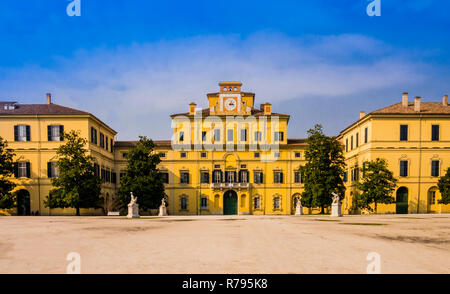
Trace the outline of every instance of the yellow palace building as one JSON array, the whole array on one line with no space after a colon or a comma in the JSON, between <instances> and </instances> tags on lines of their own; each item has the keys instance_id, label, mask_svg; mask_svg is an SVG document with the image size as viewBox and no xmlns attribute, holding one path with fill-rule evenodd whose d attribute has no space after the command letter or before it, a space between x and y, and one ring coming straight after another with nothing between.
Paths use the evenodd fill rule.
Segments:
<instances>
[{"instance_id":1,"label":"yellow palace building","mask_svg":"<svg viewBox=\"0 0 450 294\"><path fill-rule=\"evenodd\" d=\"M304 164L305 139L288 139L287 131L290 115L272 112L271 103L255 104L255 94L241 91L242 84L237 82L221 82L217 92L207 94L208 107L200 110L194 102L187 107L188 112L171 115L173 132L170 140L154 141L162 161L158 168L164 175L166 193L168 197L168 214L173 215L219 215L223 214L288 215L295 213L295 204L304 189L299 167ZM417 97L412 104L405 93L402 102L367 114L361 113L360 119L342 131L338 136L345 149L347 172L344 180L347 188L343 204L344 213L360 213L353 205L358 193L355 184L361 176L363 162L380 157L387 159L390 168L399 180L395 195L397 203L389 205L379 205L378 211L382 213L403 213L450 212L450 206L436 203L441 197L437 188L437 181L450 164L450 109L446 95L441 102L422 102ZM77 130L89 141L87 148L96 159L98 174L105 180L101 191L107 202L113 199L117 193L121 175L126 168L126 155L137 141L115 141L116 132L90 113L54 104L48 94L46 104L25 105L14 102L0 102L0 136L6 139L16 154L16 179L19 183L18 192L18 208L12 213L23 214L75 214L72 209L48 209L42 204L51 188L50 178L58 174L54 165L56 148L61 144L60 135L62 131ZM101 214L103 210L85 209L82 214ZM318 213L319 209L304 209L304 213Z\"/></svg>"}]
</instances>

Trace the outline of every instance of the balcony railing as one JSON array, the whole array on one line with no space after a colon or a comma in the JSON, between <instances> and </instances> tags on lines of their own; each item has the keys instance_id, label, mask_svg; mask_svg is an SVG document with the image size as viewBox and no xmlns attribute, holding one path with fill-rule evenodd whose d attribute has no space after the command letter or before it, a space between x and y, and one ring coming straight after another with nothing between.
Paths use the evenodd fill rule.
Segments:
<instances>
[{"instance_id":1,"label":"balcony railing","mask_svg":"<svg viewBox=\"0 0 450 294\"><path fill-rule=\"evenodd\" d=\"M250 184L248 183L211 183L210 187L213 189L248 189L250 188Z\"/></svg>"}]
</instances>

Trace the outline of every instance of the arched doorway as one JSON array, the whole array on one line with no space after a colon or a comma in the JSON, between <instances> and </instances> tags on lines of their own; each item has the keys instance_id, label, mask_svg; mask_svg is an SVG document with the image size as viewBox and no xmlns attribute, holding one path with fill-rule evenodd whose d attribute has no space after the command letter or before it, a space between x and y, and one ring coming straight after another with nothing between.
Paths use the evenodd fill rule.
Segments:
<instances>
[{"instance_id":1,"label":"arched doorway","mask_svg":"<svg viewBox=\"0 0 450 294\"><path fill-rule=\"evenodd\" d=\"M226 215L234 215L238 213L238 197L236 192L232 190L229 190L224 193L223 200L223 214Z\"/></svg>"},{"instance_id":2,"label":"arched doorway","mask_svg":"<svg viewBox=\"0 0 450 294\"><path fill-rule=\"evenodd\" d=\"M437 211L437 207L436 204L438 204L438 191L439 191L438 187L434 187L436 186L432 187L428 190L427 208L427 212L435 212Z\"/></svg>"},{"instance_id":3,"label":"arched doorway","mask_svg":"<svg viewBox=\"0 0 450 294\"><path fill-rule=\"evenodd\" d=\"M408 189L405 187L401 187L397 190L396 197L396 213L399 214L407 214L408 212Z\"/></svg>"},{"instance_id":4,"label":"arched doorway","mask_svg":"<svg viewBox=\"0 0 450 294\"><path fill-rule=\"evenodd\" d=\"M30 193L26 190L23 189L16 192L17 198L17 214L20 215L29 215L31 214L30 207Z\"/></svg>"}]
</instances>

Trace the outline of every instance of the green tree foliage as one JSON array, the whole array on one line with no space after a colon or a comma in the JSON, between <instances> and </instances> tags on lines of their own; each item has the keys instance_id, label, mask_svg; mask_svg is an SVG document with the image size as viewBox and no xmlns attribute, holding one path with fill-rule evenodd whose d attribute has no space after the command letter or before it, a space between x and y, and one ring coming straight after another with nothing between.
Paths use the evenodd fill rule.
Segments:
<instances>
[{"instance_id":1,"label":"green tree foliage","mask_svg":"<svg viewBox=\"0 0 450 294\"><path fill-rule=\"evenodd\" d=\"M343 177L345 169L345 165L342 146L336 137L330 137L325 135L321 125L316 125L313 129L308 130L308 139L306 140L307 146L305 152L306 164L299 169L304 176L305 190L302 194L301 202L303 206L310 207L321 207L321 213L324 213L324 208L330 206L332 202L332 191L340 195L344 195L345 189L343 181Z\"/></svg>"},{"instance_id":2,"label":"green tree foliage","mask_svg":"<svg viewBox=\"0 0 450 294\"><path fill-rule=\"evenodd\" d=\"M11 192L15 187L17 185L10 180L14 172L14 167L13 158L14 154L11 149L7 149L7 141L0 137L0 208L8 209L14 207L16 201L15 194Z\"/></svg>"},{"instance_id":3,"label":"green tree foliage","mask_svg":"<svg viewBox=\"0 0 450 294\"><path fill-rule=\"evenodd\" d=\"M58 173L58 177L51 179L52 184L55 188L51 190L45 202L46 206L52 208L76 208L76 215L80 215L80 208L98 208L102 201L101 194L101 180L95 172L95 168L94 164L95 160L93 156L87 154L88 150L85 147L87 142L86 139L80 137L79 132L71 131L68 133L64 133L64 139L66 142L58 148L57 153L58 159L57 163Z\"/></svg>"},{"instance_id":4,"label":"green tree foliage","mask_svg":"<svg viewBox=\"0 0 450 294\"><path fill-rule=\"evenodd\" d=\"M439 203L444 204L449 204L450 202L450 166L447 170L446 174L439 179L438 183L438 187L440 191L442 198L440 201L439 199Z\"/></svg>"},{"instance_id":5,"label":"green tree foliage","mask_svg":"<svg viewBox=\"0 0 450 294\"><path fill-rule=\"evenodd\" d=\"M164 191L164 186L162 176L157 167L161 160L160 159L159 154L152 152L155 146L153 141L144 136L140 136L137 145L128 152L127 157L127 168L120 180L119 198L124 209L130 201L130 191L138 198L139 209L146 210L156 208L161 204L161 199L165 196Z\"/></svg>"},{"instance_id":6,"label":"green tree foliage","mask_svg":"<svg viewBox=\"0 0 450 294\"><path fill-rule=\"evenodd\" d=\"M378 158L376 160L365 162L363 166L363 174L362 181L358 184L358 188L361 192L357 200L357 204L359 208L365 208L376 213L377 213L377 204L380 203L386 204L395 203L395 198L391 196L395 189L397 181L394 177L392 172L388 168L387 162L384 159ZM374 210L369 206L373 203L374 205Z\"/></svg>"}]
</instances>

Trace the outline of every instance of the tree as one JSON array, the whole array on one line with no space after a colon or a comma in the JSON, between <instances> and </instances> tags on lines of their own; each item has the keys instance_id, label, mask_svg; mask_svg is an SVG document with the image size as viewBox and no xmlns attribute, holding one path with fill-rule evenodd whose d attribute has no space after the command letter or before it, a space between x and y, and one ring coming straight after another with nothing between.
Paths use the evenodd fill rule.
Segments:
<instances>
[{"instance_id":1,"label":"tree","mask_svg":"<svg viewBox=\"0 0 450 294\"><path fill-rule=\"evenodd\" d=\"M442 197L439 201L440 204L449 204L450 202L450 166L447 170L446 174L439 179L438 183L438 187L440 191Z\"/></svg>"},{"instance_id":2,"label":"tree","mask_svg":"<svg viewBox=\"0 0 450 294\"><path fill-rule=\"evenodd\" d=\"M395 189L397 181L394 177L392 172L388 168L387 162L384 159L378 158L374 161L366 161L363 166L363 175L361 183L358 183L358 189L362 192L357 199L357 203L358 207L368 209L373 212L373 210L370 205L374 203L374 212L377 213L377 204L380 203L387 204L394 203L395 199L391 196Z\"/></svg>"},{"instance_id":3,"label":"tree","mask_svg":"<svg viewBox=\"0 0 450 294\"><path fill-rule=\"evenodd\" d=\"M299 170L304 176L305 190L302 194L301 202L303 206L310 207L320 207L323 214L324 208L330 206L332 202L332 191L342 196L346 190L343 182L343 178L345 170L345 165L342 146L336 137L330 137L325 135L321 125L317 125L312 129L308 130L308 137L306 141L307 145L305 152L305 156L307 163Z\"/></svg>"},{"instance_id":4,"label":"tree","mask_svg":"<svg viewBox=\"0 0 450 294\"><path fill-rule=\"evenodd\" d=\"M137 145L129 151L126 157L127 159L127 168L120 180L119 198L124 209L130 201L130 192L137 196L140 209L146 210L148 209L157 208L161 204L161 199L165 196L163 180L161 173L158 171L157 166L161 161L159 155L153 152L155 146L153 141L144 136L140 136Z\"/></svg>"},{"instance_id":5,"label":"tree","mask_svg":"<svg viewBox=\"0 0 450 294\"><path fill-rule=\"evenodd\" d=\"M96 159L92 156L87 154L88 150L85 147L87 142L86 139L80 137L79 132L73 130L68 133L64 133L63 137L66 143L60 146L57 151L58 160L56 164L58 169L58 177L51 179L52 184L55 188L51 190L45 202L46 206L52 208L75 208L77 217L80 215L80 208L98 208L102 201L101 194L101 179L96 173L94 163Z\"/></svg>"},{"instance_id":6,"label":"tree","mask_svg":"<svg viewBox=\"0 0 450 294\"><path fill-rule=\"evenodd\" d=\"M16 184L10 180L14 172L14 168L13 157L15 155L11 149L7 149L7 141L0 137L0 208L8 209L14 207L16 202L15 195L12 191L15 188Z\"/></svg>"}]
</instances>

